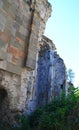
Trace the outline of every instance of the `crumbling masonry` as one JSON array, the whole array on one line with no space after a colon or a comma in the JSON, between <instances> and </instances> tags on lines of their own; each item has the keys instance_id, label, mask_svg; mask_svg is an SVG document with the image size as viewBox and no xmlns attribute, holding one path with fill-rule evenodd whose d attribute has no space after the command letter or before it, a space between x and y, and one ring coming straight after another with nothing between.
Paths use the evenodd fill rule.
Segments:
<instances>
[{"instance_id":1,"label":"crumbling masonry","mask_svg":"<svg viewBox=\"0 0 79 130\"><path fill-rule=\"evenodd\" d=\"M63 61L57 54L55 50L55 46L51 40L43 36L45 28L46 23L51 14L51 6L47 0L0 0L0 114L0 118L8 113L9 109L11 111L24 111L28 113L34 110L36 106L40 106L41 104L45 104L51 100L53 96L58 94L60 95L62 89L65 89L65 84L66 78L65 67ZM45 71L46 73L46 77L51 77L47 74L50 70L48 69L44 71L44 66L39 67L42 61L42 57L45 63L48 62L44 58L45 54L47 59L46 50L48 51L53 50L54 54L54 64L55 68L54 71L55 73L53 78L49 79L49 83L51 79L51 83L52 81L54 82L50 84L50 86L45 89L41 88L46 86L39 86L39 84L47 85L47 81L46 80L46 84L39 81L43 80L43 76L41 79L39 72L39 68L41 72L42 75L42 69L43 71L43 75ZM48 95L48 99L45 98L45 93ZM42 91L42 97L40 97L41 93ZM49 64L48 67L49 69Z\"/></svg>"}]
</instances>

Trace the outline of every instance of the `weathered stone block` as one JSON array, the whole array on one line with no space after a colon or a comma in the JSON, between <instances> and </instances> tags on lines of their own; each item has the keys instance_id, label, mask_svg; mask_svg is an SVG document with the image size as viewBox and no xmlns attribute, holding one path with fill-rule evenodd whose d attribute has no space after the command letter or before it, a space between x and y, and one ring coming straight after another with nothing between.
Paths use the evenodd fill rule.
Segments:
<instances>
[{"instance_id":1,"label":"weathered stone block","mask_svg":"<svg viewBox=\"0 0 79 130\"><path fill-rule=\"evenodd\" d=\"M15 19L15 16L17 12L17 7L14 3L10 5L8 11L8 13L12 19Z\"/></svg>"},{"instance_id":2,"label":"weathered stone block","mask_svg":"<svg viewBox=\"0 0 79 130\"><path fill-rule=\"evenodd\" d=\"M7 53L8 44L5 44L3 41L4 46L3 46L0 48L4 51L2 52L5 52Z\"/></svg>"},{"instance_id":3,"label":"weathered stone block","mask_svg":"<svg viewBox=\"0 0 79 130\"><path fill-rule=\"evenodd\" d=\"M36 60L35 60L30 57L28 57L26 65L26 67L32 69L30 70L34 70L36 65Z\"/></svg>"},{"instance_id":4,"label":"weathered stone block","mask_svg":"<svg viewBox=\"0 0 79 130\"><path fill-rule=\"evenodd\" d=\"M1 60L0 63L0 69L4 70L8 72L10 72L14 74L21 75L22 69L22 68L18 66L4 60Z\"/></svg>"},{"instance_id":5,"label":"weathered stone block","mask_svg":"<svg viewBox=\"0 0 79 130\"><path fill-rule=\"evenodd\" d=\"M21 57L22 59L24 56L24 52L23 52L17 48L13 46L11 46L8 48L8 52L19 58Z\"/></svg>"},{"instance_id":6,"label":"weathered stone block","mask_svg":"<svg viewBox=\"0 0 79 130\"><path fill-rule=\"evenodd\" d=\"M4 1L0 0L0 8L3 8L3 2Z\"/></svg>"},{"instance_id":7,"label":"weathered stone block","mask_svg":"<svg viewBox=\"0 0 79 130\"><path fill-rule=\"evenodd\" d=\"M5 26L4 24L0 23L0 31L3 32L4 32Z\"/></svg>"},{"instance_id":8,"label":"weathered stone block","mask_svg":"<svg viewBox=\"0 0 79 130\"><path fill-rule=\"evenodd\" d=\"M11 45L21 50L22 51L24 51L25 45L25 43L21 38L17 37L11 37L10 42Z\"/></svg>"},{"instance_id":9,"label":"weathered stone block","mask_svg":"<svg viewBox=\"0 0 79 130\"><path fill-rule=\"evenodd\" d=\"M3 16L0 10L0 23L4 25L5 25L7 21L6 22L6 18L4 14Z\"/></svg>"},{"instance_id":10,"label":"weathered stone block","mask_svg":"<svg viewBox=\"0 0 79 130\"><path fill-rule=\"evenodd\" d=\"M26 36L27 35L28 37L29 32L30 31L22 26L20 26L19 31L22 35Z\"/></svg>"},{"instance_id":11,"label":"weathered stone block","mask_svg":"<svg viewBox=\"0 0 79 130\"><path fill-rule=\"evenodd\" d=\"M0 60L6 60L7 58L7 56L5 52L0 48Z\"/></svg>"},{"instance_id":12,"label":"weathered stone block","mask_svg":"<svg viewBox=\"0 0 79 130\"><path fill-rule=\"evenodd\" d=\"M29 15L28 15L24 17L23 20L23 27L24 27L29 30L30 28L31 20L31 16L29 19Z\"/></svg>"},{"instance_id":13,"label":"weathered stone block","mask_svg":"<svg viewBox=\"0 0 79 130\"><path fill-rule=\"evenodd\" d=\"M16 38L16 42L18 42L21 46L22 44L23 46L24 42L21 38L17 37Z\"/></svg>"},{"instance_id":14,"label":"weathered stone block","mask_svg":"<svg viewBox=\"0 0 79 130\"><path fill-rule=\"evenodd\" d=\"M7 59L6 60L11 63L12 62L12 58L14 56L10 53L7 53Z\"/></svg>"},{"instance_id":15,"label":"weathered stone block","mask_svg":"<svg viewBox=\"0 0 79 130\"><path fill-rule=\"evenodd\" d=\"M18 64L18 57L16 56L12 56L12 61L11 62L16 65Z\"/></svg>"},{"instance_id":16,"label":"weathered stone block","mask_svg":"<svg viewBox=\"0 0 79 130\"><path fill-rule=\"evenodd\" d=\"M26 37L19 32L17 30L16 35L16 37L20 37L24 42L27 36L26 34Z\"/></svg>"},{"instance_id":17,"label":"weathered stone block","mask_svg":"<svg viewBox=\"0 0 79 130\"><path fill-rule=\"evenodd\" d=\"M0 40L4 41L5 43L9 43L10 39L10 35L6 32L0 32Z\"/></svg>"},{"instance_id":18,"label":"weathered stone block","mask_svg":"<svg viewBox=\"0 0 79 130\"><path fill-rule=\"evenodd\" d=\"M15 21L21 25L22 25L23 21L23 16L21 12L17 11L16 15L15 16Z\"/></svg>"}]
</instances>

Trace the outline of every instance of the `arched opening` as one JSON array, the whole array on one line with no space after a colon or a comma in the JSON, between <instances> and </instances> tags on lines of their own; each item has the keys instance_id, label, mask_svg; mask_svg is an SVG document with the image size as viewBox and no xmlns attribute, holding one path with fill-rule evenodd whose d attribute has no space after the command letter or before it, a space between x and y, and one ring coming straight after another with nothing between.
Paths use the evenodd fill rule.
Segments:
<instances>
[{"instance_id":1,"label":"arched opening","mask_svg":"<svg viewBox=\"0 0 79 130\"><path fill-rule=\"evenodd\" d=\"M3 88L1 86L0 91L0 124L4 119L5 121L9 112L9 102L8 95L7 91Z\"/></svg>"},{"instance_id":2,"label":"arched opening","mask_svg":"<svg viewBox=\"0 0 79 130\"><path fill-rule=\"evenodd\" d=\"M4 89L0 89L0 109L1 107L1 106L3 102L3 101L7 96L7 91Z\"/></svg>"}]
</instances>

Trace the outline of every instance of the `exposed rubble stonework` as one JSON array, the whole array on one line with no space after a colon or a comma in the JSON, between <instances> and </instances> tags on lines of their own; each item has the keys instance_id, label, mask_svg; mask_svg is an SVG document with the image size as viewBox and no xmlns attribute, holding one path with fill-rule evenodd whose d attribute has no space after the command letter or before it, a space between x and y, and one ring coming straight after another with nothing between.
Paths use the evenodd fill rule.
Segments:
<instances>
[{"instance_id":1,"label":"exposed rubble stonework","mask_svg":"<svg viewBox=\"0 0 79 130\"><path fill-rule=\"evenodd\" d=\"M62 91L65 90L66 90L66 68L64 62L57 53L56 50L56 48L54 44L51 40L44 36L43 37L41 43L41 47L39 53L38 63L37 72L36 89L36 107L40 107L46 104L52 100L53 98L58 96L60 97Z\"/></svg>"},{"instance_id":2,"label":"exposed rubble stonework","mask_svg":"<svg viewBox=\"0 0 79 130\"><path fill-rule=\"evenodd\" d=\"M4 115L5 119L4 117L5 121L8 117L9 120L10 115L17 112L22 112L29 113L33 111L37 105L39 103L37 103L40 98L40 94L36 94L41 91L41 86L40 86L36 84L41 84L42 82L39 83L38 77L40 75L38 70L40 65L40 61L39 60L41 56L44 60L45 47L48 51L51 46L54 46L51 48L55 48L54 44L52 44L51 40L43 36L42 38L42 36L44 33L46 23L48 19L51 15L51 11L52 11L50 3L46 0L0 0L0 114L0 120ZM62 90L65 86L65 69L63 61L58 55L54 53L54 64L52 61L53 67L55 63L55 68L53 68L51 64L49 69L48 70L48 74L47 71L45 76L47 77L51 77L50 80L49 78L50 89L55 89L56 87L56 90L52 91L52 90L47 92L47 95L50 97L46 99L43 95L42 98L43 100L41 104L45 101L45 103L49 101L53 94L51 94L57 90L56 94L59 93L60 95L61 88ZM53 74L53 80L51 79L52 73L54 73L55 71L55 77ZM44 90L48 91L47 90L47 88L42 90L45 96L45 94ZM40 73L45 69L41 68L42 69ZM51 49L51 53L52 51L54 49ZM62 70L61 72L60 74L60 70ZM44 46L44 51L43 49ZM47 53L46 56L47 58ZM41 80L41 75L40 78Z\"/></svg>"}]
</instances>

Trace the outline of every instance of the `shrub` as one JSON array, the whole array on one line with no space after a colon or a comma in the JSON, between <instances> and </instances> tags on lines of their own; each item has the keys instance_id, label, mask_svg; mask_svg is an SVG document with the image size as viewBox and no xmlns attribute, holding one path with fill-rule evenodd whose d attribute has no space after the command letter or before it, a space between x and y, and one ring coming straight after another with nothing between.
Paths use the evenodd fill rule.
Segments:
<instances>
[{"instance_id":1,"label":"shrub","mask_svg":"<svg viewBox=\"0 0 79 130\"><path fill-rule=\"evenodd\" d=\"M35 130L79 130L79 89L77 88L78 89L74 89L68 94L70 95L65 96L64 92L61 96L61 98L57 98L53 100L53 101L44 107L36 110L30 117L29 120L31 128L33 128Z\"/></svg>"}]
</instances>

